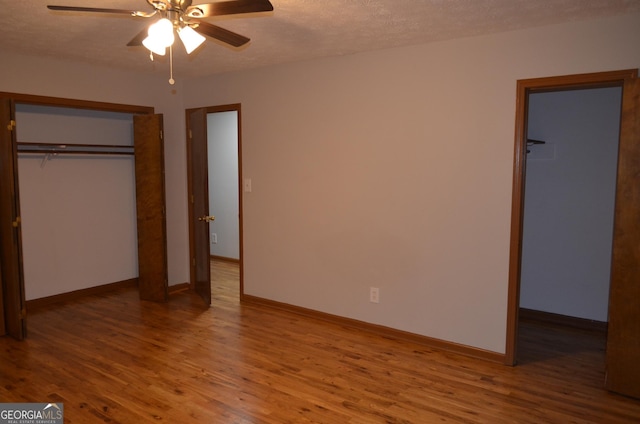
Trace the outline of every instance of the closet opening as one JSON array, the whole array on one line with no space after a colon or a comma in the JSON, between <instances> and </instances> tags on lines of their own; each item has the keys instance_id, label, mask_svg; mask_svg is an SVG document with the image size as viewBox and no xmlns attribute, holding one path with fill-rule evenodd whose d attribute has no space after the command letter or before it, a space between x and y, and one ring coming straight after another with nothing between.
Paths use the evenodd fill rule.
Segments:
<instances>
[{"instance_id":1,"label":"closet opening","mask_svg":"<svg viewBox=\"0 0 640 424\"><path fill-rule=\"evenodd\" d=\"M0 300L5 318L0 332L22 340L26 335L27 310L90 294L105 292L121 287L138 286L141 299L165 301L167 293L166 250L162 124L162 116L154 115L151 107L127 105L6 93L0 93L3 118L12 123L2 135L4 147L1 152L3 205L0 212L12 221L0 229L2 244L0 267L3 296Z\"/></svg>"},{"instance_id":2,"label":"closet opening","mask_svg":"<svg viewBox=\"0 0 640 424\"><path fill-rule=\"evenodd\" d=\"M135 164L133 144L133 114L127 113L76 109L17 103L16 108L16 131L18 158L18 175L21 211L25 297L28 306L38 306L58 295L109 284L134 284L138 274L135 179Z\"/></svg>"}]
</instances>

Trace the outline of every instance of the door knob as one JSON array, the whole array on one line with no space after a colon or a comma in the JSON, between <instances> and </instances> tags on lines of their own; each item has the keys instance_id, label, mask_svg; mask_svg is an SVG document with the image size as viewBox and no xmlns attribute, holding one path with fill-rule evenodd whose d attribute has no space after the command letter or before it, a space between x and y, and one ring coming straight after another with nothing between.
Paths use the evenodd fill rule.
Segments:
<instances>
[{"instance_id":1,"label":"door knob","mask_svg":"<svg viewBox=\"0 0 640 424\"><path fill-rule=\"evenodd\" d=\"M210 222L215 220L215 216L211 215L213 216L207 216L199 217L198 219L199 221Z\"/></svg>"}]
</instances>

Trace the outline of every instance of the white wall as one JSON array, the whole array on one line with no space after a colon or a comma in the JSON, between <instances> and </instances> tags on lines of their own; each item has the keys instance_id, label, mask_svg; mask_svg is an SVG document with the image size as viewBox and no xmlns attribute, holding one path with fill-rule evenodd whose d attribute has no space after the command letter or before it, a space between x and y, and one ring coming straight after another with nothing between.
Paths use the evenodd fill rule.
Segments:
<instances>
[{"instance_id":1,"label":"white wall","mask_svg":"<svg viewBox=\"0 0 640 424\"><path fill-rule=\"evenodd\" d=\"M238 112L234 111L211 113L207 114L207 151L209 158L209 213L217 218L209 225L211 236L210 254L231 259L240 259L240 236L238 190ZM215 244L213 234L217 235Z\"/></svg>"},{"instance_id":2,"label":"white wall","mask_svg":"<svg viewBox=\"0 0 640 424\"><path fill-rule=\"evenodd\" d=\"M640 40L640 15L575 23L278 66L185 82L186 108L241 102L243 110L243 173L253 181L253 192L244 194L244 235L245 293L500 353L505 352L510 218L514 139L515 91L517 79L634 68L640 67L640 52L634 40ZM369 303L368 296L370 286L380 287L380 304Z\"/></svg>"},{"instance_id":3,"label":"white wall","mask_svg":"<svg viewBox=\"0 0 640 424\"><path fill-rule=\"evenodd\" d=\"M520 305L526 308L607 322L618 144L620 122L621 88L594 89L530 94L528 128L530 138L547 141L545 146L532 146L527 157Z\"/></svg>"},{"instance_id":4,"label":"white wall","mask_svg":"<svg viewBox=\"0 0 640 424\"><path fill-rule=\"evenodd\" d=\"M238 182L238 115L237 111L207 113L207 134L209 182L209 214L217 217L210 225L210 232L215 235L218 242L214 243L214 238L210 236L210 254L231 259L240 259L240 253Z\"/></svg>"}]
</instances>

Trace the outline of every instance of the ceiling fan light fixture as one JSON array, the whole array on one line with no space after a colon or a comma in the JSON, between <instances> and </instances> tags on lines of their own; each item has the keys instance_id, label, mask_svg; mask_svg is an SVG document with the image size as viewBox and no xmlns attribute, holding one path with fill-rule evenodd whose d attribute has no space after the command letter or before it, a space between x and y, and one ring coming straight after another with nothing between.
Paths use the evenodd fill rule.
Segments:
<instances>
[{"instance_id":1,"label":"ceiling fan light fixture","mask_svg":"<svg viewBox=\"0 0 640 424\"><path fill-rule=\"evenodd\" d=\"M250 39L234 32L206 22L200 19L209 17L270 12L275 10L269 0L211 0L207 3L192 5L192 0L146 0L154 11L146 12L134 10L94 7L47 5L48 9L55 11L70 12L81 12L126 15L137 18L150 18L154 16L161 18L135 35L126 46L138 46L142 45L149 50L150 58L153 62L154 55L164 56L168 46L171 74L170 83L173 84L173 51L172 46L175 41L174 31L177 32L188 55L196 49L209 37L236 48L246 45Z\"/></svg>"},{"instance_id":2,"label":"ceiling fan light fixture","mask_svg":"<svg viewBox=\"0 0 640 424\"><path fill-rule=\"evenodd\" d=\"M175 38L173 30L173 24L170 20L166 18L162 18L153 24L149 26L148 32L149 38L154 38L154 43L168 47L173 44Z\"/></svg>"},{"instance_id":3,"label":"ceiling fan light fixture","mask_svg":"<svg viewBox=\"0 0 640 424\"><path fill-rule=\"evenodd\" d=\"M143 40L142 43L146 48L157 55L164 56L166 53L166 47L151 36L149 36Z\"/></svg>"},{"instance_id":4,"label":"ceiling fan light fixture","mask_svg":"<svg viewBox=\"0 0 640 424\"><path fill-rule=\"evenodd\" d=\"M202 44L206 39L205 37L195 31L195 30L188 26L184 26L178 30L178 34L186 50L187 54L189 54Z\"/></svg>"}]
</instances>

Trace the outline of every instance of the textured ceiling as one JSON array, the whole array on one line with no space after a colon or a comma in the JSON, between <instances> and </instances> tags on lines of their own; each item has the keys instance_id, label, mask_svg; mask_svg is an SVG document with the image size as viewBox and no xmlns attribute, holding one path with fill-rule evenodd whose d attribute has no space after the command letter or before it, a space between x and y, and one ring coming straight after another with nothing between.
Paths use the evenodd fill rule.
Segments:
<instances>
[{"instance_id":1,"label":"textured ceiling","mask_svg":"<svg viewBox=\"0 0 640 424\"><path fill-rule=\"evenodd\" d=\"M640 12L640 0L271 0L275 12L223 18L206 18L207 22L213 23L251 38L251 43L240 49L234 49L210 40L188 57L178 42L174 51L174 71L176 78L201 76L280 63L297 61L428 42L622 14ZM167 58L156 58L155 62L150 62L148 51L142 47L126 47L127 42L151 22L147 19L108 14L52 12L46 8L46 4L129 9L148 11L150 7L145 0L3 0L0 9L0 51L17 51L28 55L48 56L143 72L168 72ZM210 2L206 0L194 0L193 4Z\"/></svg>"}]
</instances>

